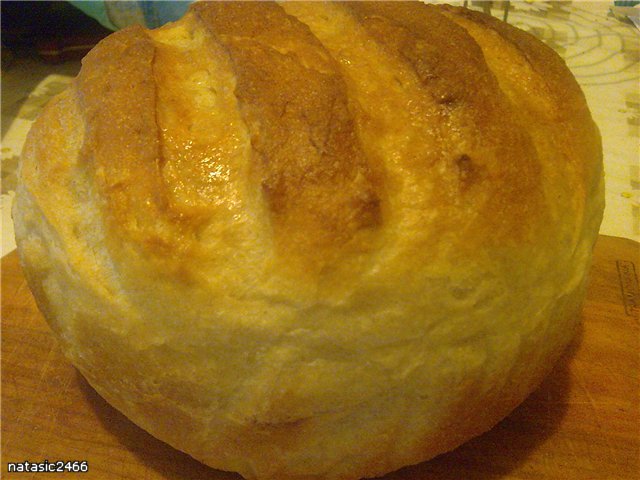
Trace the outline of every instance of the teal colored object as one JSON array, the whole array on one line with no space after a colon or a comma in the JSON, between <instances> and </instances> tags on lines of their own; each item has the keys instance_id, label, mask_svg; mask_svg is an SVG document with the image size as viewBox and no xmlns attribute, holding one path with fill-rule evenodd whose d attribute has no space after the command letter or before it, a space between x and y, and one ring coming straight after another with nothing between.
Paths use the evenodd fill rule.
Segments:
<instances>
[{"instance_id":1,"label":"teal colored object","mask_svg":"<svg viewBox=\"0 0 640 480\"><path fill-rule=\"evenodd\" d=\"M187 10L191 1L87 1L69 0L71 4L99 22L103 26L111 30L118 30L134 24L139 24L148 28L157 28L169 22L175 21L181 18Z\"/></svg>"},{"instance_id":2,"label":"teal colored object","mask_svg":"<svg viewBox=\"0 0 640 480\"><path fill-rule=\"evenodd\" d=\"M96 20L103 26L111 30L117 30L117 27L110 22L106 9L102 1L69 1L69 3Z\"/></svg>"}]
</instances>

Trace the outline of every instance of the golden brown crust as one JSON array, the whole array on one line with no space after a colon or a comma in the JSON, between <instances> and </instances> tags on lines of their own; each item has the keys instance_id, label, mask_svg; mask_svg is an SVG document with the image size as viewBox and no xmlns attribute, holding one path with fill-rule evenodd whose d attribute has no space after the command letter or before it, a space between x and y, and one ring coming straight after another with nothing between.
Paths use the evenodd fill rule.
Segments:
<instances>
[{"instance_id":1,"label":"golden brown crust","mask_svg":"<svg viewBox=\"0 0 640 480\"><path fill-rule=\"evenodd\" d=\"M301 260L302 271L320 272L342 256L343 247L351 242L356 251L366 251L383 227L387 179L384 148L367 132L370 116L360 105L373 99L359 96L350 84L367 81L340 65L308 26L278 5L248 2L215 2L195 5L185 22L190 30L206 28L206 41L192 48L195 58L223 57L234 78L234 94L245 135L249 136L251 148L246 154L254 189L260 188L280 256ZM530 135L497 85L474 40L436 8L407 2L357 2L340 5L388 55L399 60L420 84L405 98L411 105L411 117L424 124L415 129L430 147L406 159L420 168L411 172L418 184L422 176L438 190L427 200L438 214L430 227L433 242L452 231L467 231L466 237L485 242L531 237L545 210L540 184L540 168ZM86 161L95 171L95 182L106 197L105 210L116 238L127 238L162 257L202 258L206 254L195 239L207 228L216 212L208 206L225 194L223 183L210 181L222 168L210 160L211 145L188 151L189 136L176 130L176 124L162 127L162 114L183 117L195 108L178 95L163 95L190 80L186 74L178 78L167 69L190 71L183 58L156 34L150 35L138 27L111 36L88 56L76 86L87 124ZM368 236L353 244L354 239L364 228ZM528 222L504 221L527 217ZM169 151L181 158L172 162Z\"/></svg>"},{"instance_id":2,"label":"golden brown crust","mask_svg":"<svg viewBox=\"0 0 640 480\"><path fill-rule=\"evenodd\" d=\"M417 97L410 99L419 110L419 115L430 119L430 131L423 132L425 136L434 135L437 149L422 155L428 169L424 176L437 177L440 189L438 203L443 215L455 221L458 226L444 225L443 229L469 227L471 236L504 240L508 237L522 238L529 234L524 225L515 222L504 231L504 223L492 223L492 219L529 218L529 225L537 222L543 202L540 193L540 171L535 150L527 131L518 121L508 101L502 94L492 73L484 61L479 47L467 33L441 14L439 8L410 2L354 2L346 4L371 37L394 57L401 59L415 74L420 84ZM480 223L483 230L477 231ZM527 202L520 201L526 196Z\"/></svg>"},{"instance_id":3,"label":"golden brown crust","mask_svg":"<svg viewBox=\"0 0 640 480\"><path fill-rule=\"evenodd\" d=\"M603 206L600 138L576 83L558 56L531 36L476 13L410 2L201 2L180 21L152 31L134 27L111 35L88 55L74 87L54 100L36 121L24 149L14 215L20 253L29 284L69 358L104 397L143 428L210 465L262 480L354 480L422 461L492 427L535 387L573 335Z\"/></svg>"},{"instance_id":4,"label":"golden brown crust","mask_svg":"<svg viewBox=\"0 0 640 480\"><path fill-rule=\"evenodd\" d=\"M573 241L586 224L600 223L600 208L590 208L585 203L585 198L598 198L602 189L602 164L601 143L598 129L592 121L583 95L577 82L560 57L551 49L532 35L492 18L464 9L447 6L442 10L445 15L465 28L482 49L486 62L494 71L501 88L512 103L513 108L527 128L535 143L542 174L546 181L544 194L548 198L552 197L555 201L547 202L547 208L552 222L562 222L572 230ZM571 218L563 217L567 211L572 212ZM546 189L550 185L554 185L552 192Z\"/></svg>"},{"instance_id":5,"label":"golden brown crust","mask_svg":"<svg viewBox=\"0 0 640 480\"><path fill-rule=\"evenodd\" d=\"M235 94L250 135L254 158L262 177L261 184L276 224L276 232L290 254L293 245L297 254L319 248L324 255L328 254L326 247L344 244L361 228L375 227L380 221L379 198L373 184L371 171L357 135L345 85L337 65L320 43L303 24L288 15L277 4L260 4L252 2L217 2L210 4L196 4L193 8L209 31L227 49L237 81Z\"/></svg>"},{"instance_id":6,"label":"golden brown crust","mask_svg":"<svg viewBox=\"0 0 640 480\"><path fill-rule=\"evenodd\" d=\"M159 213L166 210L166 195L159 175L160 163L158 132L156 120L156 101L152 70L154 57L154 46L142 27L137 26L111 35L85 57L82 70L76 81L76 90L85 121L86 130L81 161L91 169L97 186L106 203L105 212L111 217L113 225L132 234L135 241L145 240L138 235L143 232L150 234L158 228Z\"/></svg>"}]
</instances>

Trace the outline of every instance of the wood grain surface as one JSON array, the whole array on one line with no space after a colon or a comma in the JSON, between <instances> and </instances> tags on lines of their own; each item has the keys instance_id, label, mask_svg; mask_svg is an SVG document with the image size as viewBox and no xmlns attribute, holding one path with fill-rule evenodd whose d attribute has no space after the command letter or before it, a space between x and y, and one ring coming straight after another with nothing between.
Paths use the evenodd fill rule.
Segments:
<instances>
[{"instance_id":1,"label":"wood grain surface","mask_svg":"<svg viewBox=\"0 0 640 480\"><path fill-rule=\"evenodd\" d=\"M640 479L640 399L639 395L640 347L638 272L640 265L640 245L629 240L601 236L597 245L589 292L583 315L583 328L553 372L525 402L491 431L432 461L400 470L386 476L384 480L561 479ZM240 480L238 475L216 471L205 466L147 434L106 403L65 359L37 308L23 277L15 252L2 259L2 459L0 477L12 479L62 478L103 479L140 479ZM41 462L46 459L50 462L61 460L88 461L87 473L8 473L8 462Z\"/></svg>"}]
</instances>

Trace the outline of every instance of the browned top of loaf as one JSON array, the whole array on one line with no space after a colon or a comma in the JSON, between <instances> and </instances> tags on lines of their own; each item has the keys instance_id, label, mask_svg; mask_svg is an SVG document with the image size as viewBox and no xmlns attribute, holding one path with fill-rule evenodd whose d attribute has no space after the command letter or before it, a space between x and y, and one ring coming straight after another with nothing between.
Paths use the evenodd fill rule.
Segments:
<instances>
[{"instance_id":1,"label":"browned top of loaf","mask_svg":"<svg viewBox=\"0 0 640 480\"><path fill-rule=\"evenodd\" d=\"M531 36L485 16L461 9L425 5L418 2L275 3L261 2L203 2L194 4L183 21L152 32L137 26L115 33L100 43L85 59L74 89L85 129L80 156L102 200L101 208L112 236L127 240L153 255L192 258L203 256L203 239L210 225L224 216L219 206L235 194L272 235L276 250L315 271L347 253L373 250L388 229L402 229L420 240L420 249L447 240L471 248L487 242L528 242L564 214L559 201L579 214L584 191L591 188L599 154L597 136L578 85L556 54ZM230 88L233 102L224 107L239 119L223 125L201 97L215 103ZM242 153L234 167L225 164L225 144Z\"/></svg>"}]
</instances>

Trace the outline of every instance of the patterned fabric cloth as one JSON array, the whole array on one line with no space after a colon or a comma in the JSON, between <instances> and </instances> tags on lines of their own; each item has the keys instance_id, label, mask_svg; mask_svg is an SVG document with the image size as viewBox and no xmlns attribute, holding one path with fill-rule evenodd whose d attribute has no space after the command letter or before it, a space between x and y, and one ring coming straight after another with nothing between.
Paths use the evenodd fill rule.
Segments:
<instances>
[{"instance_id":1,"label":"patterned fabric cloth","mask_svg":"<svg viewBox=\"0 0 640 480\"><path fill-rule=\"evenodd\" d=\"M613 14L608 2L564 2L488 2L468 2L472 8L486 10L500 18L507 17L508 22L537 36L553 48L563 57L581 85L602 135L606 178L606 210L601 230L602 234L624 237L640 241L640 164L639 160L640 118L640 34L632 23ZM16 168L20 151L31 123L47 100L68 86L72 78L52 74L36 87L24 104L2 140L2 177L3 255L14 248L13 229L10 217L10 205L16 183ZM146 25L152 27L165 20L168 10L163 13L145 13L144 4L153 2L113 2L135 4L135 8L128 13L121 9L118 14L111 10L109 21L121 26L135 18L143 18ZM185 2L179 2L185 10Z\"/></svg>"}]
</instances>

